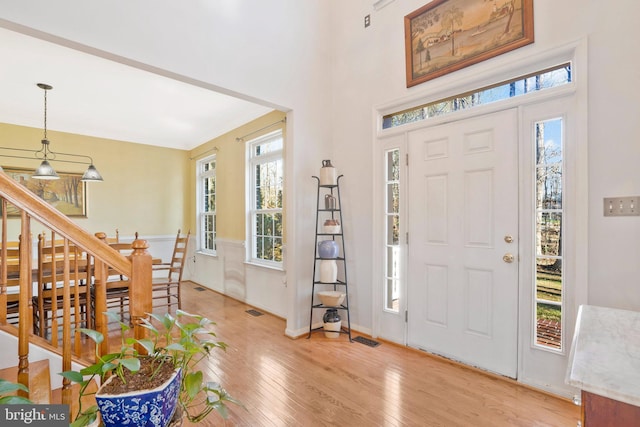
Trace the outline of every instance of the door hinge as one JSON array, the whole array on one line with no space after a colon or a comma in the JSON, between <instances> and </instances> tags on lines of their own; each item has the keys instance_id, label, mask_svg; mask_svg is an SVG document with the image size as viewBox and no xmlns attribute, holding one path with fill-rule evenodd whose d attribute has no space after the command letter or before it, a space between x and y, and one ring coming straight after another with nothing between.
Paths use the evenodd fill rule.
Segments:
<instances>
[{"instance_id":1,"label":"door hinge","mask_svg":"<svg viewBox=\"0 0 640 427\"><path fill-rule=\"evenodd\" d=\"M405 156L406 166L409 166L409 155L408 152Z\"/></svg>"},{"instance_id":2,"label":"door hinge","mask_svg":"<svg viewBox=\"0 0 640 427\"><path fill-rule=\"evenodd\" d=\"M405 310L405 323L408 323L408 310Z\"/></svg>"},{"instance_id":3,"label":"door hinge","mask_svg":"<svg viewBox=\"0 0 640 427\"><path fill-rule=\"evenodd\" d=\"M409 243L409 234L410 233L406 232L406 238L405 236L406 242L407 246Z\"/></svg>"}]
</instances>

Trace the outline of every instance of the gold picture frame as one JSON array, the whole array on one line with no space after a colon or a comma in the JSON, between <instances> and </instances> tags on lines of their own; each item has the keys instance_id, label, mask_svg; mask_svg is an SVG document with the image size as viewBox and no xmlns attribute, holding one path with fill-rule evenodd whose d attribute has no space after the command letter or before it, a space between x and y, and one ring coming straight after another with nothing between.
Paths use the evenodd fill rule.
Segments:
<instances>
[{"instance_id":1,"label":"gold picture frame","mask_svg":"<svg viewBox=\"0 0 640 427\"><path fill-rule=\"evenodd\" d=\"M57 172L59 179L55 180L33 179L33 170L18 168L4 167L4 172L14 180L23 185L62 213L70 217L87 217L86 206L86 184L81 179L83 174L77 173ZM7 216L20 216L20 211L11 204L7 204Z\"/></svg>"},{"instance_id":2,"label":"gold picture frame","mask_svg":"<svg viewBox=\"0 0 640 427\"><path fill-rule=\"evenodd\" d=\"M533 9L533 0L434 0L404 17L407 88L502 54L534 42Z\"/></svg>"}]
</instances>

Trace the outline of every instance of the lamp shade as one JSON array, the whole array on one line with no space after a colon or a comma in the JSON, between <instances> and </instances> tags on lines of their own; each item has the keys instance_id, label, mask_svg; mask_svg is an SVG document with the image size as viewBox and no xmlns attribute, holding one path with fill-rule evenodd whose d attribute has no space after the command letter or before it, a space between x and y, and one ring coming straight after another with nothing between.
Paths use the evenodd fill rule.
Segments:
<instances>
[{"instance_id":1,"label":"lamp shade","mask_svg":"<svg viewBox=\"0 0 640 427\"><path fill-rule=\"evenodd\" d=\"M103 181L103 178L93 164L90 164L90 165L83 175L81 179L83 181L95 181L99 182Z\"/></svg>"},{"instance_id":2,"label":"lamp shade","mask_svg":"<svg viewBox=\"0 0 640 427\"><path fill-rule=\"evenodd\" d=\"M59 177L53 168L47 160L43 160L39 167L35 171L33 178L47 180L52 180L59 179Z\"/></svg>"}]
</instances>

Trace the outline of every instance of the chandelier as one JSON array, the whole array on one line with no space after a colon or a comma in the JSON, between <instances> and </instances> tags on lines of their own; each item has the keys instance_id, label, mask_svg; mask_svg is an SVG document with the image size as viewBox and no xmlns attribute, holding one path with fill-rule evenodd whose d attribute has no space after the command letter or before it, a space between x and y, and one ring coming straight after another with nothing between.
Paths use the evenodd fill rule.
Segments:
<instances>
[{"instance_id":1,"label":"chandelier","mask_svg":"<svg viewBox=\"0 0 640 427\"><path fill-rule=\"evenodd\" d=\"M6 150L26 152L32 153L33 157L7 154L0 154L5 157L28 159L35 158L41 160L41 164L36 169L32 177L36 179L49 180L59 179L59 177L54 169L49 162L51 161L82 164L89 164L81 179L83 181L92 181L99 182L104 180L93 164L93 160L90 156L78 154L55 152L50 148L50 142L47 138L47 91L51 90L53 86L43 83L39 83L36 85L44 91L44 136L41 142L41 148L38 150L33 150L4 147L0 147L0 150ZM68 158L82 158L87 159L89 161L71 160Z\"/></svg>"}]
</instances>

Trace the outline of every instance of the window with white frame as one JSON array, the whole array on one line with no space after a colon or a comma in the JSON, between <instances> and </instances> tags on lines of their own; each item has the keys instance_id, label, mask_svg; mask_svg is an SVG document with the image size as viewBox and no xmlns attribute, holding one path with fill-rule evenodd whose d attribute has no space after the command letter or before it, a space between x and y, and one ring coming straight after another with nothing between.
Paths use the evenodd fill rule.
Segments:
<instances>
[{"instance_id":1,"label":"window with white frame","mask_svg":"<svg viewBox=\"0 0 640 427\"><path fill-rule=\"evenodd\" d=\"M563 136L563 118L557 118L534 123L535 141L535 171L536 175L534 199L536 220L535 225L535 287L536 291L535 306L536 319L535 326L536 345L560 351L563 349L562 335L564 295L563 251L564 209L563 197L565 184L563 178Z\"/></svg>"},{"instance_id":2,"label":"window with white frame","mask_svg":"<svg viewBox=\"0 0 640 427\"><path fill-rule=\"evenodd\" d=\"M473 91L443 99L385 115L382 119L382 129L387 129L452 113L524 95L534 92L546 90L571 83L573 81L571 63L566 63L547 69L543 70L484 87Z\"/></svg>"},{"instance_id":3,"label":"window with white frame","mask_svg":"<svg viewBox=\"0 0 640 427\"><path fill-rule=\"evenodd\" d=\"M197 163L197 192L198 198L197 203L198 225L199 229L198 238L199 252L215 255L216 250L216 155L199 160Z\"/></svg>"},{"instance_id":4,"label":"window with white frame","mask_svg":"<svg viewBox=\"0 0 640 427\"><path fill-rule=\"evenodd\" d=\"M385 197L386 201L385 206L386 225L385 240L385 267L384 310L399 312L400 267L402 262L400 252L400 150L395 148L385 152Z\"/></svg>"},{"instance_id":5,"label":"window with white frame","mask_svg":"<svg viewBox=\"0 0 640 427\"><path fill-rule=\"evenodd\" d=\"M247 182L249 223L248 238L248 261L254 263L281 268L283 260L282 248L283 244L283 198L284 180L283 157L283 140L282 131L278 130L253 140L247 144L248 154L248 178Z\"/></svg>"}]
</instances>

